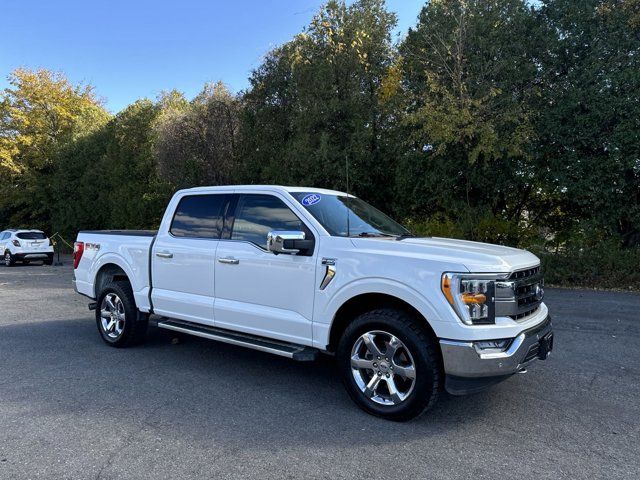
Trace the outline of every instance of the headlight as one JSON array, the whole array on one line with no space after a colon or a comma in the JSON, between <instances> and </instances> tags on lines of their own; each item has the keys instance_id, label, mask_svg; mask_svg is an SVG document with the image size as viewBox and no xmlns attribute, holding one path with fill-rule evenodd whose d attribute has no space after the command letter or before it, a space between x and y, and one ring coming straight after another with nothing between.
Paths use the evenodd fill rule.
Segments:
<instances>
[{"instance_id":1,"label":"headlight","mask_svg":"<svg viewBox=\"0 0 640 480\"><path fill-rule=\"evenodd\" d=\"M469 325L480 324L495 324L495 275L448 273L442 275L441 290L459 317L464 323Z\"/></svg>"},{"instance_id":2,"label":"headlight","mask_svg":"<svg viewBox=\"0 0 640 480\"><path fill-rule=\"evenodd\" d=\"M12 240L13 245L17 247L20 247L21 245L19 241L14 239L15 240Z\"/></svg>"}]
</instances>

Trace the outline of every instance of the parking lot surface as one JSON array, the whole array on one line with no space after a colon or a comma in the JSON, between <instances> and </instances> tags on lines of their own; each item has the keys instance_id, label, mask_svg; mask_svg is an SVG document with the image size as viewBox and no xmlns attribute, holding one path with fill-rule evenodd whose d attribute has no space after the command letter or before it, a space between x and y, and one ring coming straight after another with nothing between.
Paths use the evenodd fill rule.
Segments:
<instances>
[{"instance_id":1,"label":"parking lot surface","mask_svg":"<svg viewBox=\"0 0 640 480\"><path fill-rule=\"evenodd\" d=\"M330 356L308 365L254 351L190 337L174 342L172 334L152 327L146 344L130 349L111 349L101 341L86 300L71 289L72 272L68 260L63 267L26 266L0 267L0 479L262 478L507 479L638 479L640 467L640 294L548 289L546 300L555 321L555 350L548 361L535 364L527 374L515 376L485 392L467 397L443 397L433 410L410 423L392 423L361 413L344 392Z\"/></svg>"}]
</instances>

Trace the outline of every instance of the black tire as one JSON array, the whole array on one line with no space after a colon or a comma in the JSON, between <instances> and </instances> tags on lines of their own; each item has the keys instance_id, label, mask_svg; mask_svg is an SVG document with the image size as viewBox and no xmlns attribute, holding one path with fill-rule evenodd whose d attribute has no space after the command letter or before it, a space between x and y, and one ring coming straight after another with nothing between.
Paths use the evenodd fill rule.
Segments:
<instances>
[{"instance_id":1,"label":"black tire","mask_svg":"<svg viewBox=\"0 0 640 480\"><path fill-rule=\"evenodd\" d=\"M10 267L15 265L15 260L11 253L7 250L4 254L3 262L5 266Z\"/></svg>"},{"instance_id":2,"label":"black tire","mask_svg":"<svg viewBox=\"0 0 640 480\"><path fill-rule=\"evenodd\" d=\"M127 281L117 281L106 284L98 296L96 311L96 324L101 337L107 345L119 348L132 346L143 342L146 335L148 324L148 314L140 312L137 308L130 283ZM102 308L105 297L110 294L115 294L122 304L125 317L124 326L121 333L117 337L110 336L103 326L102 317Z\"/></svg>"},{"instance_id":3,"label":"black tire","mask_svg":"<svg viewBox=\"0 0 640 480\"><path fill-rule=\"evenodd\" d=\"M402 310L391 308L381 308L362 314L347 326L340 340L337 352L337 358L343 382L349 395L358 406L370 414L394 421L406 421L417 417L434 405L442 388L442 368L440 354L435 340L424 325L424 321ZM410 354L414 369L415 379L405 398L397 404L387 405L377 403L366 395L357 384L351 365L352 350L362 335L371 331L387 332L399 339ZM372 370L364 370L373 377L377 374ZM412 381L395 376L398 381ZM392 379L395 375L391 372ZM389 364L385 363L385 369Z\"/></svg>"},{"instance_id":4,"label":"black tire","mask_svg":"<svg viewBox=\"0 0 640 480\"><path fill-rule=\"evenodd\" d=\"M43 261L43 265L46 265L51 266L53 263L53 258L49 258L51 259L47 259Z\"/></svg>"}]
</instances>

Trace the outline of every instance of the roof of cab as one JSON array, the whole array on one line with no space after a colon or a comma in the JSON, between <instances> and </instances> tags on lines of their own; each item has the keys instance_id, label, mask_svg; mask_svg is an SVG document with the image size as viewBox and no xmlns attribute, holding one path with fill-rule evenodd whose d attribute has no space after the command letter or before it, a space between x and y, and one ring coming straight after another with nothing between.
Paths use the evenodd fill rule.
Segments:
<instances>
[{"instance_id":1,"label":"roof of cab","mask_svg":"<svg viewBox=\"0 0 640 480\"><path fill-rule=\"evenodd\" d=\"M317 193L331 195L346 196L346 193L338 191L326 189L305 187L270 185L229 185L225 186L204 186L181 190L178 192L200 193L221 191L226 192L240 193L248 191L257 191L272 192L276 191L288 193L302 192Z\"/></svg>"}]
</instances>

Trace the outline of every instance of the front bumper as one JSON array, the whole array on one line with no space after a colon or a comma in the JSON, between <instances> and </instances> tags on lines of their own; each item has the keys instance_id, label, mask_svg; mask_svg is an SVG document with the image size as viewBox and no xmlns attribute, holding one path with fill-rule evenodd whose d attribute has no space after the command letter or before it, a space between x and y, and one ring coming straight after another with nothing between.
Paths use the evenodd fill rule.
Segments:
<instances>
[{"instance_id":1,"label":"front bumper","mask_svg":"<svg viewBox=\"0 0 640 480\"><path fill-rule=\"evenodd\" d=\"M522 332L512 340L508 348L501 352L483 352L471 341L462 341L441 339L440 344L446 377L445 387L448 392L455 395L459 395L476 392L505 379L511 375L523 370L530 363L538 359L545 360L553 348L553 335L551 319L548 315L541 323L532 328Z\"/></svg>"}]
</instances>

